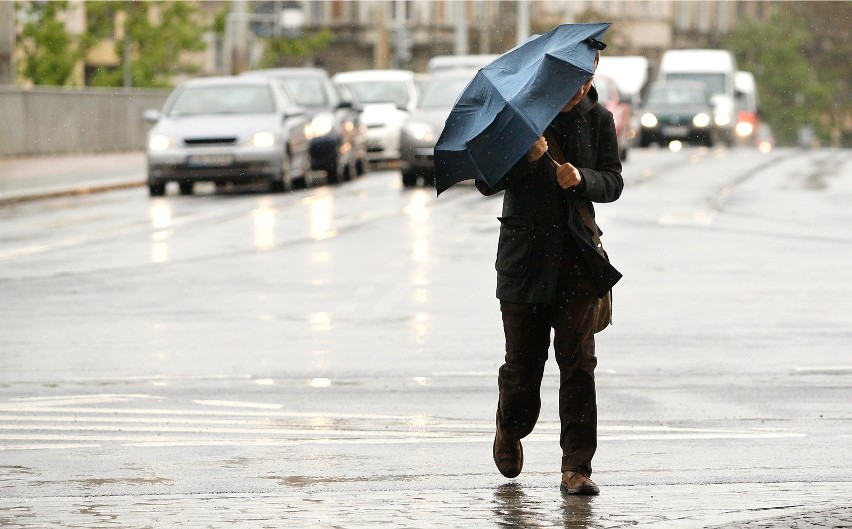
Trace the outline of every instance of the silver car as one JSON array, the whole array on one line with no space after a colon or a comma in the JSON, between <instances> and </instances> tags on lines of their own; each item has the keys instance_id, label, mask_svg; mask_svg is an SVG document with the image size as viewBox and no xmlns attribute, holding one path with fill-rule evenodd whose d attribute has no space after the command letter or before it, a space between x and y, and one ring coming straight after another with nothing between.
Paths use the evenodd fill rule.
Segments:
<instances>
[{"instance_id":1,"label":"silver car","mask_svg":"<svg viewBox=\"0 0 852 529\"><path fill-rule=\"evenodd\" d=\"M421 94L417 101L415 108L411 111L403 124L400 139L402 185L405 187L417 186L418 178L422 177L427 185L434 185L434 148L443 130L447 118L460 94L477 72L474 70L455 70L451 73L431 75L423 85Z\"/></svg>"},{"instance_id":2,"label":"silver car","mask_svg":"<svg viewBox=\"0 0 852 529\"><path fill-rule=\"evenodd\" d=\"M167 100L161 112L149 111L145 112L145 120L156 123L149 132L147 144L148 185L151 196L164 195L168 181L178 182L181 194L191 194L196 181L211 181L220 185L228 182L239 183L261 180L267 182L273 192L288 190L295 184L305 184L310 163L305 111L295 104L283 85L274 80L266 78L212 77L187 81L176 87Z\"/></svg>"}]
</instances>

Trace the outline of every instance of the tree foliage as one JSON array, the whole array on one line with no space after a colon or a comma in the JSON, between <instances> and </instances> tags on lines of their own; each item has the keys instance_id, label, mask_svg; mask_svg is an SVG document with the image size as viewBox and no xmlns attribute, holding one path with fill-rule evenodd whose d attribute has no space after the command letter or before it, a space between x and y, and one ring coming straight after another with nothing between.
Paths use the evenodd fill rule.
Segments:
<instances>
[{"instance_id":1,"label":"tree foliage","mask_svg":"<svg viewBox=\"0 0 852 529\"><path fill-rule=\"evenodd\" d=\"M742 19L724 45L735 52L740 69L751 71L756 79L763 112L762 118L771 125L779 142L794 143L800 126L812 126L823 140L838 140L843 130L844 120L852 116L848 83L851 75L848 58L852 52L848 38L844 36L850 15L850 4L843 2L808 2L804 3L782 3L769 22L760 22L750 19Z\"/></svg>"},{"instance_id":2,"label":"tree foliage","mask_svg":"<svg viewBox=\"0 0 852 529\"><path fill-rule=\"evenodd\" d=\"M86 2L88 22L84 41L89 45L112 35L125 33L129 38L115 40L116 54L121 62L118 68L101 68L97 70L90 83L95 86L122 86L124 77L125 46L130 45L132 85L138 87L165 87L171 85L171 78L180 73L192 74L197 72L197 68L182 64L178 59L181 53L187 51L191 52L204 50L202 35L205 28L199 21L198 7L194 3L177 1L169 2L158 2L101 0ZM116 27L122 18L115 15L121 12L125 14L123 29Z\"/></svg>"},{"instance_id":3,"label":"tree foliage","mask_svg":"<svg viewBox=\"0 0 852 529\"><path fill-rule=\"evenodd\" d=\"M48 85L61 86L71 83L76 62L83 56L84 50L67 30L61 17L67 8L67 1L42 2L30 1L17 3L18 16L25 21L22 28L21 49L23 53L19 73L37 85Z\"/></svg>"},{"instance_id":4,"label":"tree foliage","mask_svg":"<svg viewBox=\"0 0 852 529\"><path fill-rule=\"evenodd\" d=\"M314 33L298 38L274 37L266 39L266 46L258 67L262 68L279 67L289 65L291 59L301 59L310 56L313 52L325 49L333 39L335 35L329 30L324 28Z\"/></svg>"}]
</instances>

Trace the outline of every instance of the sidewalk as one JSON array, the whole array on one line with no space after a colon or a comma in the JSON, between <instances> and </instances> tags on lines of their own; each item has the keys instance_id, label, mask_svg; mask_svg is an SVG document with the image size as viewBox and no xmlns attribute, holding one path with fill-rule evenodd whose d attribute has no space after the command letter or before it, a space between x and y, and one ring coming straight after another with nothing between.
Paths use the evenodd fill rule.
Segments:
<instances>
[{"instance_id":1,"label":"sidewalk","mask_svg":"<svg viewBox=\"0 0 852 529\"><path fill-rule=\"evenodd\" d=\"M145 184L145 152L138 152L43 156L0 158L0 205L30 200L140 186Z\"/></svg>"}]
</instances>

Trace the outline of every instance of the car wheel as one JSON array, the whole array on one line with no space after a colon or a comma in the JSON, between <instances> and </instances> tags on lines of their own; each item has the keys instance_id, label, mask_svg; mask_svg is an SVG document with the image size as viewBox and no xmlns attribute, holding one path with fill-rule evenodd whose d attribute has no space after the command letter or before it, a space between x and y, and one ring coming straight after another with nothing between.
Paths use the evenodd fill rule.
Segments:
<instances>
[{"instance_id":1,"label":"car wheel","mask_svg":"<svg viewBox=\"0 0 852 529\"><path fill-rule=\"evenodd\" d=\"M280 167L278 173L272 177L269 183L270 192L277 193L285 192L292 187L292 177L291 158L289 154L289 148L285 148L283 152Z\"/></svg>"},{"instance_id":2,"label":"car wheel","mask_svg":"<svg viewBox=\"0 0 852 529\"><path fill-rule=\"evenodd\" d=\"M404 187L413 187L417 185L417 173L411 170L402 170L402 183Z\"/></svg>"},{"instance_id":3,"label":"car wheel","mask_svg":"<svg viewBox=\"0 0 852 529\"><path fill-rule=\"evenodd\" d=\"M335 158L330 164L326 166L325 171L327 175L327 179L329 183L333 184L337 184L342 182L344 177L344 173L345 167L340 163L339 158Z\"/></svg>"},{"instance_id":4,"label":"car wheel","mask_svg":"<svg viewBox=\"0 0 852 529\"><path fill-rule=\"evenodd\" d=\"M335 152L334 158L327 163L323 170L325 171L326 179L329 184L340 184L345 176L344 174L346 167L342 162L339 152Z\"/></svg>"},{"instance_id":5,"label":"car wheel","mask_svg":"<svg viewBox=\"0 0 852 529\"><path fill-rule=\"evenodd\" d=\"M191 181L180 181L179 183L180 195L191 195L193 192L194 183Z\"/></svg>"},{"instance_id":6,"label":"car wheel","mask_svg":"<svg viewBox=\"0 0 852 529\"><path fill-rule=\"evenodd\" d=\"M359 158L356 162L355 171L357 176L361 176L367 173L367 161L363 158Z\"/></svg>"},{"instance_id":7,"label":"car wheel","mask_svg":"<svg viewBox=\"0 0 852 529\"><path fill-rule=\"evenodd\" d=\"M628 150L626 147L621 149L620 148L619 157L622 162L627 161L628 154Z\"/></svg>"},{"instance_id":8,"label":"car wheel","mask_svg":"<svg viewBox=\"0 0 852 529\"><path fill-rule=\"evenodd\" d=\"M149 196L162 196L165 194L166 186L166 182L158 182L154 183L149 183Z\"/></svg>"}]
</instances>

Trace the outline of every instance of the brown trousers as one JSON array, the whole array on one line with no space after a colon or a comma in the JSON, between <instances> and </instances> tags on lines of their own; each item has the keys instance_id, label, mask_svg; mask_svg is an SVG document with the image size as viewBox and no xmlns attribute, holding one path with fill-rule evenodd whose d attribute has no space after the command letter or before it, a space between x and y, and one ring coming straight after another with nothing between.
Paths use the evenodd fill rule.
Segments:
<instances>
[{"instance_id":1,"label":"brown trousers","mask_svg":"<svg viewBox=\"0 0 852 529\"><path fill-rule=\"evenodd\" d=\"M550 344L551 329L555 330L553 341L556 361L560 371L559 412L561 426L560 443L563 452L561 469L575 471L590 477L592 471L591 462L596 449L597 437L596 433L597 419L594 371L596 363L593 327L596 299L585 265L576 257L567 257L561 262L557 297L553 304L520 304L500 302L506 345L505 363L500 367L498 380L499 392L497 424L508 437L520 439L531 433L538 419L541 406L540 389Z\"/></svg>"}]
</instances>

